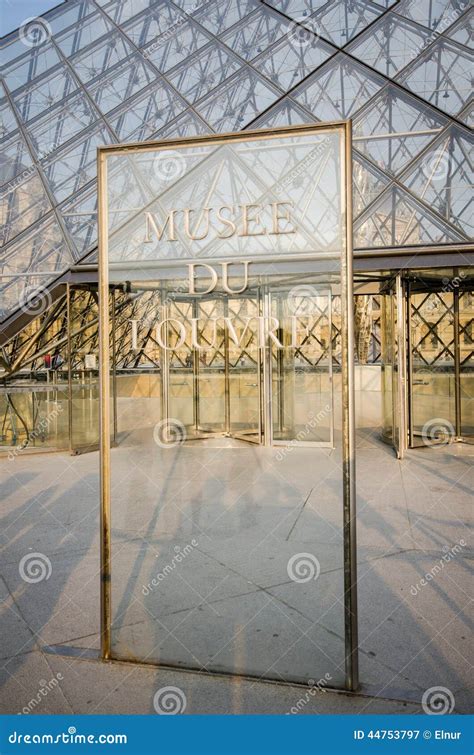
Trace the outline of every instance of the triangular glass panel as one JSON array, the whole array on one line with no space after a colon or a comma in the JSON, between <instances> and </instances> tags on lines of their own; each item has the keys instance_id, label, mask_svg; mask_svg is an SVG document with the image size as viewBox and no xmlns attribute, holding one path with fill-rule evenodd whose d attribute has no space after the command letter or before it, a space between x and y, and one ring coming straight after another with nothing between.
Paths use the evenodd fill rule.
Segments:
<instances>
[{"instance_id":1,"label":"triangular glass panel","mask_svg":"<svg viewBox=\"0 0 474 755\"><path fill-rule=\"evenodd\" d=\"M388 188L378 200L365 211L355 224L354 231L354 246L359 249L368 248L378 248L400 246L412 246L461 241L465 239L444 221L413 198L401 188L393 186Z\"/></svg>"},{"instance_id":2,"label":"triangular glass panel","mask_svg":"<svg viewBox=\"0 0 474 755\"><path fill-rule=\"evenodd\" d=\"M319 35L337 46L342 47L372 22L383 12L382 8L364 0L352 0L348 2L344 0L334 0L328 3L311 18L311 29L316 21Z\"/></svg>"},{"instance_id":3,"label":"triangular glass panel","mask_svg":"<svg viewBox=\"0 0 474 755\"><path fill-rule=\"evenodd\" d=\"M469 237L473 235L474 225L473 220L474 216L472 187L474 183L474 173L472 161L472 152L474 141L472 135L453 126L442 137L432 144L414 164L407 169L401 180L409 189L436 210L439 214Z\"/></svg>"},{"instance_id":4,"label":"triangular glass panel","mask_svg":"<svg viewBox=\"0 0 474 755\"><path fill-rule=\"evenodd\" d=\"M456 43L441 37L431 45L405 70L397 78L401 83L426 100L445 112L451 114L457 114L469 100L472 94L472 59L469 51Z\"/></svg>"},{"instance_id":5,"label":"triangular glass panel","mask_svg":"<svg viewBox=\"0 0 474 755\"><path fill-rule=\"evenodd\" d=\"M351 118L363 105L381 89L385 82L378 74L369 71L343 54L340 54L326 63L306 81L292 93L292 97L301 103L320 121L328 121Z\"/></svg>"},{"instance_id":6,"label":"triangular glass panel","mask_svg":"<svg viewBox=\"0 0 474 755\"><path fill-rule=\"evenodd\" d=\"M465 0L404 0L398 3L394 9L397 13L439 33L443 32L450 27L467 7Z\"/></svg>"},{"instance_id":7,"label":"triangular glass panel","mask_svg":"<svg viewBox=\"0 0 474 755\"><path fill-rule=\"evenodd\" d=\"M254 66L271 81L285 91L292 88L305 77L324 63L329 57L335 53L336 49L322 41L319 37L308 30L307 34L301 31L302 27L296 27L287 34L283 38L253 61Z\"/></svg>"},{"instance_id":8,"label":"triangular glass panel","mask_svg":"<svg viewBox=\"0 0 474 755\"><path fill-rule=\"evenodd\" d=\"M283 100L279 101L264 114L253 123L254 128L268 128L289 125L308 123L316 121L315 117L310 115L305 109L296 103L287 95Z\"/></svg>"},{"instance_id":9,"label":"triangular glass panel","mask_svg":"<svg viewBox=\"0 0 474 755\"><path fill-rule=\"evenodd\" d=\"M353 209L354 217L357 218L364 209L376 199L390 182L390 178L374 166L354 149L352 154L353 160Z\"/></svg>"},{"instance_id":10,"label":"triangular glass panel","mask_svg":"<svg viewBox=\"0 0 474 755\"><path fill-rule=\"evenodd\" d=\"M393 13L385 15L380 19L366 32L346 48L353 55L381 73L391 78L416 57L418 50L424 46L430 36L429 31L402 18Z\"/></svg>"},{"instance_id":11,"label":"triangular glass panel","mask_svg":"<svg viewBox=\"0 0 474 755\"><path fill-rule=\"evenodd\" d=\"M354 121L354 145L380 168L393 175L397 174L412 159L432 140L436 137L447 123L447 119L440 115L430 108L391 85L388 85L362 110Z\"/></svg>"}]
</instances>

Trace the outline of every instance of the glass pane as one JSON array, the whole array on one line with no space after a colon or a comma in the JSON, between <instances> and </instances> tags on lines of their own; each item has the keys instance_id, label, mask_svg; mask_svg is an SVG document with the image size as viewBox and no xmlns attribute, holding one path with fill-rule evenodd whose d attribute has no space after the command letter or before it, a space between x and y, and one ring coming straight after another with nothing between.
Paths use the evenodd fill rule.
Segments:
<instances>
[{"instance_id":1,"label":"glass pane","mask_svg":"<svg viewBox=\"0 0 474 755\"><path fill-rule=\"evenodd\" d=\"M250 60L266 49L274 42L290 30L289 22L281 16L264 7L260 7L259 11L247 18L229 32L222 36L222 40L240 56L246 60Z\"/></svg>"},{"instance_id":2,"label":"glass pane","mask_svg":"<svg viewBox=\"0 0 474 755\"><path fill-rule=\"evenodd\" d=\"M334 0L314 15L310 22L313 26L317 22L320 36L340 47L344 45L373 21L382 13L382 9L363 0L353 0L349 3L345 0Z\"/></svg>"},{"instance_id":3,"label":"glass pane","mask_svg":"<svg viewBox=\"0 0 474 755\"><path fill-rule=\"evenodd\" d=\"M10 133L16 130L18 126L12 109L6 100L0 101L0 134L3 139Z\"/></svg>"},{"instance_id":4,"label":"glass pane","mask_svg":"<svg viewBox=\"0 0 474 755\"><path fill-rule=\"evenodd\" d=\"M126 578L112 578L112 653L116 657L305 681L322 677L336 687L344 681L343 538L341 452L340 378L330 385L331 348L340 366L340 309L332 328L328 288L340 294L340 257L343 241L339 131L321 131L284 136L214 143L206 141L108 156L109 272L111 282L130 281L127 306L134 309L121 320L128 336L118 358L118 424L128 428L126 460L112 451L112 537L113 572ZM278 448L273 447L273 354L281 341L292 376L286 367L285 399L293 401L292 424ZM306 441L331 443L332 408L326 409L333 388L337 408L333 448L306 447L296 442L309 424ZM270 297L283 293L283 313L272 314ZM308 294L307 277L317 289Z\"/></svg>"},{"instance_id":5,"label":"glass pane","mask_svg":"<svg viewBox=\"0 0 474 755\"><path fill-rule=\"evenodd\" d=\"M3 143L2 152L2 156L0 164L0 184L10 181L17 175L20 181L24 178L27 173L32 173L34 170L32 159L26 144L21 135L16 135L8 141Z\"/></svg>"},{"instance_id":6,"label":"glass pane","mask_svg":"<svg viewBox=\"0 0 474 755\"><path fill-rule=\"evenodd\" d=\"M59 56L55 49L50 45L42 45L38 47L34 47L26 54L4 69L3 75L10 91L12 92L38 77L57 64L60 60ZM22 52L24 52L24 45L22 45Z\"/></svg>"},{"instance_id":7,"label":"glass pane","mask_svg":"<svg viewBox=\"0 0 474 755\"><path fill-rule=\"evenodd\" d=\"M379 167L391 174L396 174L410 161L434 138L441 132L447 121L430 108L419 104L415 99L401 93L392 86L388 86L372 99L354 121L354 145Z\"/></svg>"},{"instance_id":8,"label":"glass pane","mask_svg":"<svg viewBox=\"0 0 474 755\"><path fill-rule=\"evenodd\" d=\"M428 210L426 206L418 202L400 188L388 187L368 210L363 212L354 225L354 244L356 248L395 246L407 244L419 245L439 242L460 241L463 237L456 229L441 220L438 215Z\"/></svg>"},{"instance_id":9,"label":"glass pane","mask_svg":"<svg viewBox=\"0 0 474 755\"><path fill-rule=\"evenodd\" d=\"M428 445L448 442L454 438L456 425L455 418L454 331L453 296L452 292L411 294L410 301L412 370L411 389L411 402L413 435L412 445Z\"/></svg>"},{"instance_id":10,"label":"glass pane","mask_svg":"<svg viewBox=\"0 0 474 755\"><path fill-rule=\"evenodd\" d=\"M71 145L47 160L43 166L44 173L55 196L57 202L61 202L96 177L97 147L112 142L111 136L104 126L100 125L83 135Z\"/></svg>"},{"instance_id":11,"label":"glass pane","mask_svg":"<svg viewBox=\"0 0 474 755\"><path fill-rule=\"evenodd\" d=\"M428 28L441 33L452 25L466 7L464 0L404 0L404 2L397 4L396 12L421 24Z\"/></svg>"},{"instance_id":12,"label":"glass pane","mask_svg":"<svg viewBox=\"0 0 474 755\"><path fill-rule=\"evenodd\" d=\"M321 121L328 121L351 118L385 83L382 78L342 56L338 55L335 59L325 64L293 93L293 97L303 105Z\"/></svg>"},{"instance_id":13,"label":"glass pane","mask_svg":"<svg viewBox=\"0 0 474 755\"><path fill-rule=\"evenodd\" d=\"M348 46L348 51L355 56L388 77L393 78L395 74L403 68L417 56L425 44L429 44L432 40L428 31L406 21L395 14L389 14L382 17L368 32L355 42Z\"/></svg>"},{"instance_id":14,"label":"glass pane","mask_svg":"<svg viewBox=\"0 0 474 755\"><path fill-rule=\"evenodd\" d=\"M210 4L210 7L205 7L194 14L199 23L214 34L219 35L245 17L254 11L261 8L261 4L256 0L242 0L237 3L229 3L228 0L220 0Z\"/></svg>"},{"instance_id":15,"label":"glass pane","mask_svg":"<svg viewBox=\"0 0 474 755\"><path fill-rule=\"evenodd\" d=\"M279 322L278 340L281 345L273 344L272 362L273 398L273 441L307 444L315 443L332 446L333 434L332 320L331 314L332 290L323 289L318 281L307 280L304 285L300 284L282 292L276 290L272 295L272 315Z\"/></svg>"},{"instance_id":16,"label":"glass pane","mask_svg":"<svg viewBox=\"0 0 474 755\"><path fill-rule=\"evenodd\" d=\"M69 98L57 109L49 110L47 114L32 124L29 132L39 158L43 158L57 149L63 144L89 126L96 120L97 116L85 95L81 92Z\"/></svg>"},{"instance_id":17,"label":"glass pane","mask_svg":"<svg viewBox=\"0 0 474 755\"><path fill-rule=\"evenodd\" d=\"M46 214L52 208L37 171L35 170L31 175L27 173L26 179L20 182L14 181L5 187L0 193L0 216L2 225L1 238L2 244L6 244L22 231Z\"/></svg>"},{"instance_id":18,"label":"glass pane","mask_svg":"<svg viewBox=\"0 0 474 755\"><path fill-rule=\"evenodd\" d=\"M334 53L335 49L325 43L310 31L306 35L300 28L295 25L281 42L277 43L253 61L255 67L275 84L285 91L293 87L299 81L317 68Z\"/></svg>"},{"instance_id":19,"label":"glass pane","mask_svg":"<svg viewBox=\"0 0 474 755\"><path fill-rule=\"evenodd\" d=\"M41 79L34 84L23 90L13 98L20 112L23 121L27 122L58 104L68 96L78 89L78 85L75 79L67 69L62 67L55 70L51 75Z\"/></svg>"},{"instance_id":20,"label":"glass pane","mask_svg":"<svg viewBox=\"0 0 474 755\"><path fill-rule=\"evenodd\" d=\"M232 55L221 45L214 43L210 46L206 47L199 53L188 60L186 66L178 65L175 71L169 73L168 79L188 101L192 103L203 97L242 67L242 63Z\"/></svg>"},{"instance_id":21,"label":"glass pane","mask_svg":"<svg viewBox=\"0 0 474 755\"><path fill-rule=\"evenodd\" d=\"M433 143L420 159L407 169L403 183L453 225L470 237L474 234L472 211L472 186L474 182L474 171L469 156L472 151L474 141L471 134L453 127Z\"/></svg>"},{"instance_id":22,"label":"glass pane","mask_svg":"<svg viewBox=\"0 0 474 755\"><path fill-rule=\"evenodd\" d=\"M232 328L228 328L225 336L226 358L228 362L229 434L234 438L257 443L261 442L262 431L261 422L261 406L262 372L261 355L258 342L258 331L248 327L250 322L262 315L261 297L259 292L255 291L252 296L237 298L229 298L226 304L226 315L232 323Z\"/></svg>"},{"instance_id":23,"label":"glass pane","mask_svg":"<svg viewBox=\"0 0 474 755\"><path fill-rule=\"evenodd\" d=\"M84 48L96 42L99 38L108 34L114 29L109 20L102 14L97 13L76 25L70 30L55 37L55 41L65 56L70 57Z\"/></svg>"},{"instance_id":24,"label":"glass pane","mask_svg":"<svg viewBox=\"0 0 474 755\"><path fill-rule=\"evenodd\" d=\"M102 76L94 86L88 88L91 95L103 114L115 108L144 88L157 78L157 75L151 67L142 60L141 56L135 55L123 64L117 67L107 76Z\"/></svg>"},{"instance_id":25,"label":"glass pane","mask_svg":"<svg viewBox=\"0 0 474 755\"><path fill-rule=\"evenodd\" d=\"M109 121L120 141L141 141L149 139L153 133L158 131L185 109L186 104L164 81L158 80L155 84L155 91L146 91L135 98L109 116Z\"/></svg>"},{"instance_id":26,"label":"glass pane","mask_svg":"<svg viewBox=\"0 0 474 755\"><path fill-rule=\"evenodd\" d=\"M106 72L133 52L133 48L123 35L116 33L109 33L102 41L73 59L73 65L76 73L85 84L99 77L103 77Z\"/></svg>"},{"instance_id":27,"label":"glass pane","mask_svg":"<svg viewBox=\"0 0 474 755\"><path fill-rule=\"evenodd\" d=\"M143 50L143 55L148 59L157 67L160 72L164 73L186 59L199 49L209 42L211 38L202 32L197 25L190 21L186 23L181 24L176 32L170 35L164 34Z\"/></svg>"},{"instance_id":28,"label":"glass pane","mask_svg":"<svg viewBox=\"0 0 474 755\"><path fill-rule=\"evenodd\" d=\"M180 26L188 20L186 15L180 11L173 5L167 2L160 2L138 17L123 25L122 29L131 40L139 47L143 47L152 41L156 41L160 35L171 30L177 30Z\"/></svg>"},{"instance_id":29,"label":"glass pane","mask_svg":"<svg viewBox=\"0 0 474 755\"><path fill-rule=\"evenodd\" d=\"M278 91L266 83L264 79L256 74L248 68L244 68L226 84L222 85L218 92L200 101L196 108L200 114L216 132L228 132L240 130L257 116L259 112L270 106L279 96Z\"/></svg>"},{"instance_id":30,"label":"glass pane","mask_svg":"<svg viewBox=\"0 0 474 755\"><path fill-rule=\"evenodd\" d=\"M450 114L455 114L462 110L471 97L472 91L471 80L472 58L469 52L462 47L441 37L430 46L428 50L417 58L413 65L399 75L400 82L425 100L432 103L437 107Z\"/></svg>"}]
</instances>

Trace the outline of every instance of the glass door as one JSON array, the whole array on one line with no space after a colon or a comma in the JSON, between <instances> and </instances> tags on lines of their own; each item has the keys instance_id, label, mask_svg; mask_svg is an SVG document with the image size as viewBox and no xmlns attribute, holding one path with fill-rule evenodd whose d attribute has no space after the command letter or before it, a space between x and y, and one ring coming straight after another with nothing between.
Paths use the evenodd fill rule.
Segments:
<instances>
[{"instance_id":1,"label":"glass door","mask_svg":"<svg viewBox=\"0 0 474 755\"><path fill-rule=\"evenodd\" d=\"M463 439L474 440L474 291L460 291L458 295L458 314L457 318L459 354L459 422L460 434Z\"/></svg>"},{"instance_id":2,"label":"glass door","mask_svg":"<svg viewBox=\"0 0 474 755\"><path fill-rule=\"evenodd\" d=\"M254 296L232 297L227 300L227 315L225 335L226 369L229 424L229 434L235 438L260 444L262 440L262 420L261 411L263 390L261 357L262 351L259 345L259 319L261 315L261 298L260 291L256 291Z\"/></svg>"},{"instance_id":3,"label":"glass door","mask_svg":"<svg viewBox=\"0 0 474 755\"><path fill-rule=\"evenodd\" d=\"M454 295L452 291L431 291L415 292L411 290L409 298L410 360L410 446L416 447L450 442L456 435L456 391L454 305Z\"/></svg>"},{"instance_id":4,"label":"glass door","mask_svg":"<svg viewBox=\"0 0 474 755\"><path fill-rule=\"evenodd\" d=\"M298 285L286 291L275 291L270 294L270 308L272 323L275 327L275 338L271 340L271 359L272 413L271 430L274 444L300 444L332 447L334 442L333 396L331 291L310 285Z\"/></svg>"}]
</instances>

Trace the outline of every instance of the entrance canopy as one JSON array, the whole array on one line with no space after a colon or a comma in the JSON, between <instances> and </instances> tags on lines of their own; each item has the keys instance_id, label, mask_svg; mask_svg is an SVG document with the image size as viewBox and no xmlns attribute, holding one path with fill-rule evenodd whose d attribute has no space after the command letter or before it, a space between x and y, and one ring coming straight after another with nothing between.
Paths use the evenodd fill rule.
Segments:
<instances>
[{"instance_id":1,"label":"entrance canopy","mask_svg":"<svg viewBox=\"0 0 474 755\"><path fill-rule=\"evenodd\" d=\"M300 681L327 676L333 687L357 687L354 501L354 471L352 350L350 125L337 123L103 148L99 150L100 323L101 341L102 649L104 657L130 658L210 670ZM136 361L114 393L118 429L130 447L123 459L110 453L110 394L109 288L118 288L135 302L128 335ZM212 563L218 563L224 629L208 645L215 628L208 595L217 577ZM299 626L294 644L287 642L303 595L293 588L309 581L307 628ZM186 554L177 581L156 578L157 558L170 577L175 553ZM171 629L167 621L178 610L190 619L187 628ZM262 602L264 584L286 585L284 593ZM223 555L247 551L248 560L239 567ZM268 484L256 501L255 486L264 469ZM295 527L309 500L307 530ZM281 635L287 638L273 653L267 639ZM236 623L237 597L248 624ZM113 488L121 474L128 485ZM186 471L195 470L192 490ZM110 547L114 533L122 545ZM115 564L123 578L114 580ZM290 616L279 609L289 604Z\"/></svg>"}]
</instances>

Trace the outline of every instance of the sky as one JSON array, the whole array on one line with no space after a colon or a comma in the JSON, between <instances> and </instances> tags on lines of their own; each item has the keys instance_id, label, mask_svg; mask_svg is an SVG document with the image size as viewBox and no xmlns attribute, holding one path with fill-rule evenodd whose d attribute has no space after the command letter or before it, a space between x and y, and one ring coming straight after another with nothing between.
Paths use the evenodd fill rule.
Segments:
<instances>
[{"instance_id":1,"label":"sky","mask_svg":"<svg viewBox=\"0 0 474 755\"><path fill-rule=\"evenodd\" d=\"M0 0L0 35L3 36L20 27L23 21L31 17L35 17L60 4L61 0Z\"/></svg>"}]
</instances>

